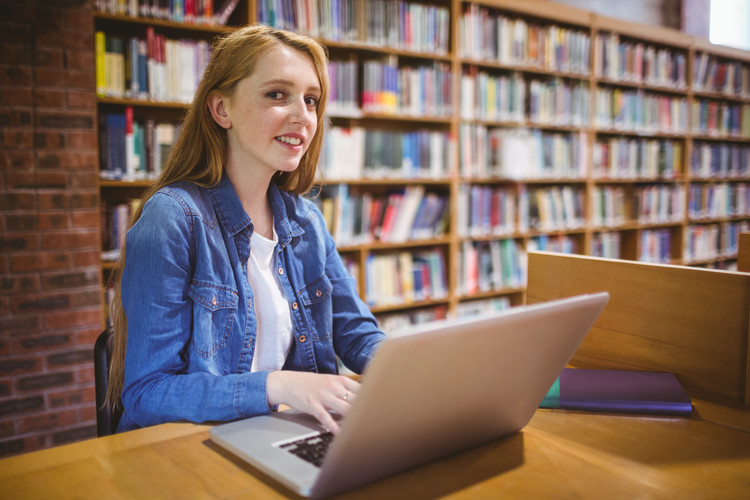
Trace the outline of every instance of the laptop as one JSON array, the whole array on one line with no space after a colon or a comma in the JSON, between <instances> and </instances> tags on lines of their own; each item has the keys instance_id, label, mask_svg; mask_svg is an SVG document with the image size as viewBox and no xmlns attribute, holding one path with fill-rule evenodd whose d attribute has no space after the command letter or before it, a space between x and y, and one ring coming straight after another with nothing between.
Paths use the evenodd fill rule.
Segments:
<instances>
[{"instance_id":1,"label":"laptop","mask_svg":"<svg viewBox=\"0 0 750 500\"><path fill-rule=\"evenodd\" d=\"M571 358L608 301L609 293L603 292L508 309L494 314L427 323L417 326L407 334L387 339L382 343L363 376L360 389L337 435L331 439L314 417L291 410L246 419L216 426L209 431L212 440L300 495L315 498L332 495L519 431L526 425L562 370ZM307 442L331 441L323 458L308 448Z\"/></svg>"}]
</instances>

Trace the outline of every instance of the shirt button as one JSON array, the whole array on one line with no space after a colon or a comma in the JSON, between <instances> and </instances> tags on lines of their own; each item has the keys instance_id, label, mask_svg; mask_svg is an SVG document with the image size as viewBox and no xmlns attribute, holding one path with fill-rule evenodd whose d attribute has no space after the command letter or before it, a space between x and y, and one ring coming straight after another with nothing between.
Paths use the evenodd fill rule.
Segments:
<instances>
[{"instance_id":1,"label":"shirt button","mask_svg":"<svg viewBox=\"0 0 750 500\"><path fill-rule=\"evenodd\" d=\"M306 336L304 335L302 335L298 338L299 342L304 343L306 340Z\"/></svg>"},{"instance_id":2,"label":"shirt button","mask_svg":"<svg viewBox=\"0 0 750 500\"><path fill-rule=\"evenodd\" d=\"M281 275L285 274L284 273L284 269L280 267L278 270L278 273Z\"/></svg>"},{"instance_id":3,"label":"shirt button","mask_svg":"<svg viewBox=\"0 0 750 500\"><path fill-rule=\"evenodd\" d=\"M217 302L216 297L213 297L212 300L212 305L215 306L217 305Z\"/></svg>"},{"instance_id":4,"label":"shirt button","mask_svg":"<svg viewBox=\"0 0 750 500\"><path fill-rule=\"evenodd\" d=\"M315 293L316 297L320 297L322 296L322 292L318 289L316 289Z\"/></svg>"},{"instance_id":5,"label":"shirt button","mask_svg":"<svg viewBox=\"0 0 750 500\"><path fill-rule=\"evenodd\" d=\"M296 302L295 301L292 305L293 310L297 310L298 307L298 303Z\"/></svg>"}]
</instances>

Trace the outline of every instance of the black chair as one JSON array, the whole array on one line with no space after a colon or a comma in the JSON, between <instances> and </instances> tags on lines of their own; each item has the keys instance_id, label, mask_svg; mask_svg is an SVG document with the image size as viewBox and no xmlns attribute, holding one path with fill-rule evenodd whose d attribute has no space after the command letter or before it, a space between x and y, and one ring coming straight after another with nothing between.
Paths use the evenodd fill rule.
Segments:
<instances>
[{"instance_id":1,"label":"black chair","mask_svg":"<svg viewBox=\"0 0 750 500\"><path fill-rule=\"evenodd\" d=\"M108 406L104 404L106 399L109 377L109 367L112 349L111 345L113 336L110 330L106 329L100 334L95 343L94 350L95 390L95 394L97 413L97 436L100 437L115 434L122 413L121 409L113 410Z\"/></svg>"}]
</instances>

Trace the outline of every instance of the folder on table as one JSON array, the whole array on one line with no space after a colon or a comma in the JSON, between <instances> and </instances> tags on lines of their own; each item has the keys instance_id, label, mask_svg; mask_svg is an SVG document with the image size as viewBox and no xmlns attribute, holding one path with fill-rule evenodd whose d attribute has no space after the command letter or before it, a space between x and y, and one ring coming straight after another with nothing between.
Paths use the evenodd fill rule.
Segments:
<instances>
[{"instance_id":1,"label":"folder on table","mask_svg":"<svg viewBox=\"0 0 750 500\"><path fill-rule=\"evenodd\" d=\"M540 405L541 408L549 408L609 412L658 414L689 416L693 410L690 399L673 373L564 368L561 373Z\"/></svg>"}]
</instances>

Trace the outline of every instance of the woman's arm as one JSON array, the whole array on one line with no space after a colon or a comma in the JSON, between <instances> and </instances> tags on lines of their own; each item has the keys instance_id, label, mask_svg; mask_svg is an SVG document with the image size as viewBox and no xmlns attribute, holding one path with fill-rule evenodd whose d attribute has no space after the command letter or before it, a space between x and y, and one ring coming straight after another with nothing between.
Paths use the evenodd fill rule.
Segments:
<instances>
[{"instance_id":1,"label":"woman's arm","mask_svg":"<svg viewBox=\"0 0 750 500\"><path fill-rule=\"evenodd\" d=\"M157 194L145 204L141 218L127 234L126 261L122 278L122 301L128 322L124 388L122 396L126 420L142 426L183 419L195 422L214 420L224 421L269 412L266 394L266 372L235 374L219 354L211 359L203 359L193 351L194 307L202 307L190 297L195 255L195 224L201 224L201 219L173 197L165 194Z\"/></svg>"}]
</instances>

